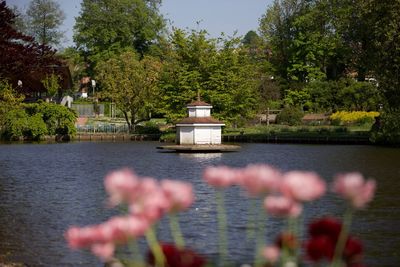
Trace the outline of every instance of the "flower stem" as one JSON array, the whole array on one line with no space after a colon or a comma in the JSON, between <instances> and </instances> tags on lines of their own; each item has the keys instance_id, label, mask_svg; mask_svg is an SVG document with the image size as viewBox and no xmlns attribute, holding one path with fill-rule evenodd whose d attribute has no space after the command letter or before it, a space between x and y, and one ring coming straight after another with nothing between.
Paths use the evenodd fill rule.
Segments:
<instances>
[{"instance_id":1,"label":"flower stem","mask_svg":"<svg viewBox=\"0 0 400 267\"><path fill-rule=\"evenodd\" d=\"M227 221L224 204L224 192L221 190L217 190L216 195L217 208L218 224L219 244L219 248L220 266L224 266L228 253L227 244Z\"/></svg>"},{"instance_id":2,"label":"flower stem","mask_svg":"<svg viewBox=\"0 0 400 267\"><path fill-rule=\"evenodd\" d=\"M135 266L137 265L144 266L144 260L140 252L140 249L136 239L132 239L128 242L128 246L131 251L132 251L133 255L133 259L134 261L131 266Z\"/></svg>"},{"instance_id":3,"label":"flower stem","mask_svg":"<svg viewBox=\"0 0 400 267\"><path fill-rule=\"evenodd\" d=\"M185 244L183 236L180 228L178 216L176 213L173 213L169 214L169 221L170 225L171 233L173 237L174 241L176 245L179 249L183 249L185 246Z\"/></svg>"},{"instance_id":4,"label":"flower stem","mask_svg":"<svg viewBox=\"0 0 400 267\"><path fill-rule=\"evenodd\" d=\"M350 206L346 209L343 220L343 225L340 233L338 239L335 250L334 256L332 262L331 267L338 267L342 265L342 255L344 251L346 243L348 238L348 234L352 219L352 215L353 211L351 207Z\"/></svg>"},{"instance_id":5,"label":"flower stem","mask_svg":"<svg viewBox=\"0 0 400 267\"><path fill-rule=\"evenodd\" d=\"M258 217L256 223L256 230L257 228L256 237L256 244L255 253L254 266L258 267L262 266L261 251L265 241L265 237L266 231L265 222L267 219L267 213L263 212L262 205L261 203L261 212L258 213Z\"/></svg>"},{"instance_id":6,"label":"flower stem","mask_svg":"<svg viewBox=\"0 0 400 267\"><path fill-rule=\"evenodd\" d=\"M254 231L255 226L256 214L256 208L255 210L256 204L256 198L250 198L250 203L249 201L250 206L248 210L249 210L248 215L247 225L246 230L246 236L249 241L255 237L255 229Z\"/></svg>"},{"instance_id":7,"label":"flower stem","mask_svg":"<svg viewBox=\"0 0 400 267\"><path fill-rule=\"evenodd\" d=\"M160 267L164 267L165 263L165 257L163 253L162 249L158 241L155 233L153 228L151 227L147 230L145 235L148 243L153 254L155 258L155 260L156 266Z\"/></svg>"}]
</instances>

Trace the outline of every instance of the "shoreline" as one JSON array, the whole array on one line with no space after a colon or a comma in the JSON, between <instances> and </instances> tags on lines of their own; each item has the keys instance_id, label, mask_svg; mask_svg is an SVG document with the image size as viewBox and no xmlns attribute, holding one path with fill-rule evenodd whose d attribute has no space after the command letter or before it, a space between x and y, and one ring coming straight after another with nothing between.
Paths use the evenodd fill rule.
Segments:
<instances>
[{"instance_id":1,"label":"shoreline","mask_svg":"<svg viewBox=\"0 0 400 267\"><path fill-rule=\"evenodd\" d=\"M365 145L376 145L370 142L368 134L360 134L326 135L322 134L316 135L292 134L288 135L282 134L239 134L235 135L222 135L222 143L261 143L284 144L324 144ZM88 141L99 142L115 142L113 141L123 142L157 141L161 143L175 143L174 139L170 138L163 140L161 134L121 134L99 133L79 133L72 137L66 136L45 136L42 140L36 141L29 140L11 141L0 141L4 144L21 143L51 143L76 142L84 142Z\"/></svg>"}]
</instances>

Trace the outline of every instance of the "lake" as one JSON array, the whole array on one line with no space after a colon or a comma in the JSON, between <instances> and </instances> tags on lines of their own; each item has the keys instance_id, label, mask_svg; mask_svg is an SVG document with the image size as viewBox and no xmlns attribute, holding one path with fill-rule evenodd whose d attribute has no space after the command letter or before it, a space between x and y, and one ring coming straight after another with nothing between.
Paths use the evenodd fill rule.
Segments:
<instances>
[{"instance_id":1,"label":"lake","mask_svg":"<svg viewBox=\"0 0 400 267\"><path fill-rule=\"evenodd\" d=\"M400 149L370 146L267 144L241 144L241 151L233 153L190 154L168 153L157 151L158 142L72 142L57 144L8 144L0 145L0 258L6 258L12 261L23 262L31 266L103 266L90 252L69 250L63 236L66 229L72 225L81 226L100 223L118 212L105 207L106 196L103 186L103 178L109 171L124 167L133 168L139 175L177 179L190 182L194 185L196 200L193 208L181 215L181 225L187 245L211 258L215 257L218 250L214 198L214 190L203 182L201 176L203 168L210 165L223 165L243 167L251 163L269 163L284 171L291 170L315 170L329 183L337 172L360 171L367 177L374 177L377 181L378 187L376 197L367 210L357 211L350 231L364 242L365 250L365 263L369 266L400 266ZM246 241L246 219L250 204L239 189L233 188L226 191L226 202L229 221L229 251L232 259L239 264L252 262L254 245L251 241ZM322 199L305 207L304 220L307 222L313 218L329 215L340 216L344 209L343 202L331 193ZM283 220L273 219L267 223L267 242L275 239L283 224ZM164 241L172 241L165 219L158 227L159 238ZM145 244L141 242L142 249Z\"/></svg>"}]
</instances>

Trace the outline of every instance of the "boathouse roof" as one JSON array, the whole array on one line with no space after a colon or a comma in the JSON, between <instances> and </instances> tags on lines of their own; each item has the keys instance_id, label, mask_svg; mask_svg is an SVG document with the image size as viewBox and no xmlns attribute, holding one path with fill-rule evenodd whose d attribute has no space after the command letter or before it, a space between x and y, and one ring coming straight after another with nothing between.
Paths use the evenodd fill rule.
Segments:
<instances>
[{"instance_id":1,"label":"boathouse roof","mask_svg":"<svg viewBox=\"0 0 400 267\"><path fill-rule=\"evenodd\" d=\"M176 123L178 124L224 124L224 123L212 117L187 117L185 118L184 118L180 121Z\"/></svg>"},{"instance_id":2,"label":"boathouse roof","mask_svg":"<svg viewBox=\"0 0 400 267\"><path fill-rule=\"evenodd\" d=\"M212 105L200 100L195 100L197 101L194 101L188 104L187 106L212 106Z\"/></svg>"}]
</instances>

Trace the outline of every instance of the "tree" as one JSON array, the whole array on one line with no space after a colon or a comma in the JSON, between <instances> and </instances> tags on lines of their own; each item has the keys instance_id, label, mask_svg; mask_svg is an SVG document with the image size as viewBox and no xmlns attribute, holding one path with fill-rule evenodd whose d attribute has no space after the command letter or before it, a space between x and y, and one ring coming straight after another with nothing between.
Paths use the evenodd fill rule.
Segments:
<instances>
[{"instance_id":1,"label":"tree","mask_svg":"<svg viewBox=\"0 0 400 267\"><path fill-rule=\"evenodd\" d=\"M68 47L64 49L63 50L59 55L65 62L67 62L73 83L76 89L78 89L80 85L80 81L82 77L87 76L89 76L87 72L87 65L85 61L84 57L76 48L72 47Z\"/></svg>"},{"instance_id":2,"label":"tree","mask_svg":"<svg viewBox=\"0 0 400 267\"><path fill-rule=\"evenodd\" d=\"M92 62L106 58L126 49L135 49L142 57L157 40L164 29L165 25L164 20L158 11L161 0L116 0L112 1L104 0L83 0L81 6L81 13L76 19L76 23L74 27L74 40L80 50L85 52L89 57Z\"/></svg>"},{"instance_id":3,"label":"tree","mask_svg":"<svg viewBox=\"0 0 400 267\"><path fill-rule=\"evenodd\" d=\"M55 57L55 51L49 47L36 43L32 37L23 34L15 29L15 15L6 5L6 1L0 1L0 50L0 78L8 79L15 88L18 80L24 80L35 71L38 73L47 73L50 71L48 66L61 64L59 60ZM24 87L17 87L18 91L24 90Z\"/></svg>"},{"instance_id":4,"label":"tree","mask_svg":"<svg viewBox=\"0 0 400 267\"><path fill-rule=\"evenodd\" d=\"M42 45L59 45L64 35L60 28L65 18L65 14L61 9L58 3L53 0L31 0L28 8L26 13L27 15L27 31L30 35L34 37L37 42Z\"/></svg>"},{"instance_id":5,"label":"tree","mask_svg":"<svg viewBox=\"0 0 400 267\"><path fill-rule=\"evenodd\" d=\"M317 1L293 0L276 0L272 6L268 8L266 14L260 19L260 30L264 39L271 48L272 52L271 60L276 70L276 74L288 81L310 82L309 81L340 78L345 69L343 66L344 62L343 57L347 55L340 34L337 30L337 16L339 15L334 12L338 10L336 1L322 0Z\"/></svg>"},{"instance_id":6,"label":"tree","mask_svg":"<svg viewBox=\"0 0 400 267\"><path fill-rule=\"evenodd\" d=\"M104 89L103 96L112 100L123 113L130 130L135 132L135 127L139 122L150 119L150 114L157 98L158 94L157 86L161 69L161 64L157 59L147 56L139 60L137 54L132 51L128 51L113 57L108 60L99 62L96 71L98 74L98 81Z\"/></svg>"},{"instance_id":7,"label":"tree","mask_svg":"<svg viewBox=\"0 0 400 267\"><path fill-rule=\"evenodd\" d=\"M197 92L200 91L202 100L213 105L213 115L233 125L237 125L252 117L257 109L259 96L257 90L260 78L258 68L251 59L246 49L240 47L241 42L240 38L212 39L207 39L205 31L191 31L189 34L177 28L171 37L171 50L166 60L165 69L161 82L163 101L163 112L171 122L185 116L186 112L185 105L197 98Z\"/></svg>"},{"instance_id":8,"label":"tree","mask_svg":"<svg viewBox=\"0 0 400 267\"><path fill-rule=\"evenodd\" d=\"M60 89L60 77L57 75L53 73L49 75L48 75L41 81L43 85L47 91L48 95L52 98L57 94Z\"/></svg>"},{"instance_id":9,"label":"tree","mask_svg":"<svg viewBox=\"0 0 400 267\"><path fill-rule=\"evenodd\" d=\"M251 46L253 45L257 45L258 42L260 37L258 35L255 31L251 30L252 31L248 31L244 37L243 36L242 43L245 45Z\"/></svg>"},{"instance_id":10,"label":"tree","mask_svg":"<svg viewBox=\"0 0 400 267\"><path fill-rule=\"evenodd\" d=\"M26 33L27 29L27 19L25 15L17 6L12 6L10 9L15 16L14 21L14 27L17 31L21 32Z\"/></svg>"},{"instance_id":11,"label":"tree","mask_svg":"<svg viewBox=\"0 0 400 267\"><path fill-rule=\"evenodd\" d=\"M372 63L371 67L377 79L379 86L385 97L389 108L399 108L400 104L400 18L400 1L397 0L393 1L388 0L382 1L372 0L368 0L368 8L365 13L363 19L367 20L369 25L370 42L372 43L371 51L369 59Z\"/></svg>"},{"instance_id":12,"label":"tree","mask_svg":"<svg viewBox=\"0 0 400 267\"><path fill-rule=\"evenodd\" d=\"M289 79L288 68L290 64L290 55L291 57L290 44L293 39L293 28L292 23L297 14L301 11L303 2L302 0L275 0L272 5L267 10L265 14L261 17L259 29L262 37L268 44L272 50L272 54L270 60L275 67L276 75L278 75L284 79Z\"/></svg>"},{"instance_id":13,"label":"tree","mask_svg":"<svg viewBox=\"0 0 400 267\"><path fill-rule=\"evenodd\" d=\"M208 67L213 64L216 54L216 45L214 40L207 40L205 31L193 32L189 35L184 31L179 29L175 29L170 38L171 48L165 61L163 75L161 81L161 85L163 100L163 104L160 111L165 114L168 120L175 121L186 115L186 105L197 97L197 93L199 90L204 97L204 88L203 84L205 79L209 76Z\"/></svg>"},{"instance_id":14,"label":"tree","mask_svg":"<svg viewBox=\"0 0 400 267\"><path fill-rule=\"evenodd\" d=\"M11 110L18 108L22 102L24 98L23 96L18 94L6 80L0 80L0 129L4 123L4 119L7 113Z\"/></svg>"}]
</instances>

